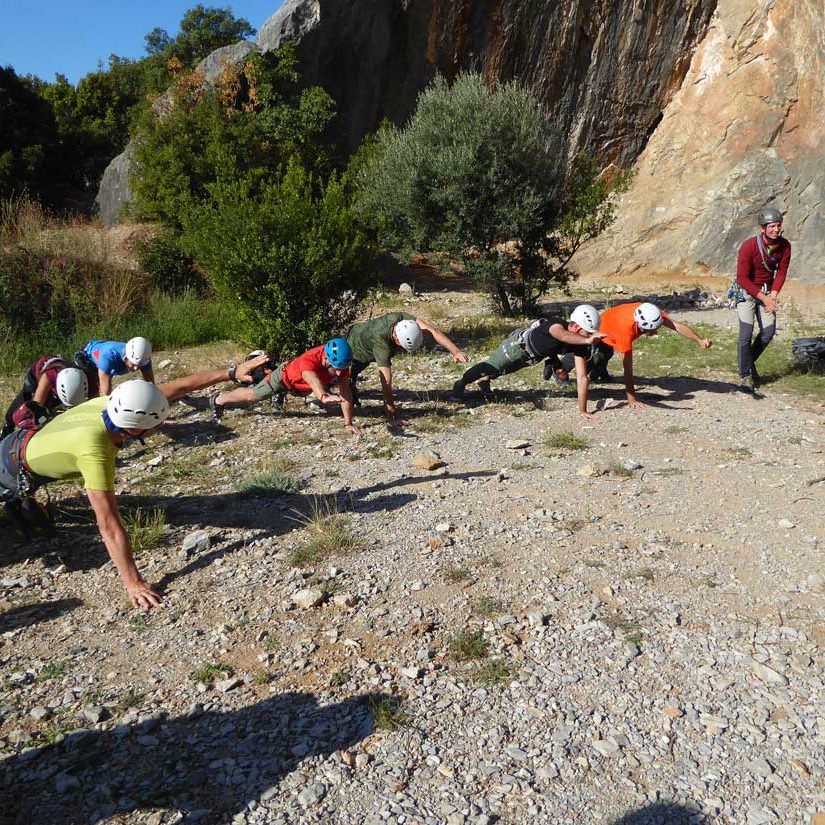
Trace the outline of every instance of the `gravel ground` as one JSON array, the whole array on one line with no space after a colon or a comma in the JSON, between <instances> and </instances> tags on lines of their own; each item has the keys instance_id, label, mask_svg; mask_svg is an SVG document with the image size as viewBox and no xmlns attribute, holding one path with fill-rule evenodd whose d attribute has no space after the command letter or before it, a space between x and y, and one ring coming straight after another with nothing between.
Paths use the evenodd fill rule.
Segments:
<instances>
[{"instance_id":1,"label":"gravel ground","mask_svg":"<svg viewBox=\"0 0 825 825\"><path fill-rule=\"evenodd\" d=\"M286 410L229 411L219 428L209 422L203 398L175 407L175 422L144 448L126 450L118 473L121 505L163 510L166 525L159 545L141 552L138 565L166 593L164 606L148 615L130 610L76 486L52 491L65 514L58 538L26 549L4 546L0 562L0 821L20 823L468 823L818 823L825 806L825 572L822 561L822 407L768 390L762 402L741 396L720 376L640 381L651 407L628 410L619 384L600 385L594 392L601 414L592 422L577 417L574 398L534 390L536 368L502 379L496 403L458 405L444 394L459 370L442 354L397 360L398 385L411 425L403 434L389 434L381 424L375 371L369 373L362 413L367 435L360 442L347 436L337 418L306 414L298 398ZM358 548L297 568L290 559L309 539L302 517L321 501L358 540ZM303 481L301 492L283 496L238 494L246 478L273 466ZM548 435L569 432L587 441L580 450L549 447Z\"/></svg>"}]
</instances>

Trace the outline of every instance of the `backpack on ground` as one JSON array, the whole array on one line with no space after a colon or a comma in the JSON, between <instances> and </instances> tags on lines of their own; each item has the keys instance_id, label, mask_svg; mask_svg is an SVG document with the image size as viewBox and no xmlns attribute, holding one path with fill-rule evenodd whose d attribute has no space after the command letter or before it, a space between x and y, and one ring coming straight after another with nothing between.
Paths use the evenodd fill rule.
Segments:
<instances>
[{"instance_id":1,"label":"backpack on ground","mask_svg":"<svg viewBox=\"0 0 825 825\"><path fill-rule=\"evenodd\" d=\"M812 366L825 367L825 337L811 337L809 338L800 338L792 340L792 353L796 361L807 366Z\"/></svg>"}]
</instances>

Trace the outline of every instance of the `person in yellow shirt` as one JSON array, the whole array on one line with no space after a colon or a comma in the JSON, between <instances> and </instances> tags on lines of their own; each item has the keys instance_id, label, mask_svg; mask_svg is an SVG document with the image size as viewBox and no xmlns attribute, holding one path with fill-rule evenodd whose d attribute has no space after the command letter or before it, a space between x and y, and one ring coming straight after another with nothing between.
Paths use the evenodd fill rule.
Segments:
<instances>
[{"instance_id":1,"label":"person in yellow shirt","mask_svg":"<svg viewBox=\"0 0 825 825\"><path fill-rule=\"evenodd\" d=\"M267 356L260 356L234 368L200 373L158 386L143 380L128 381L121 384L107 397L96 398L74 407L36 431L19 430L0 442L0 501L11 501L32 492L49 481L81 477L95 516L102 540L124 583L133 606L151 608L162 602L161 596L141 575L133 559L129 539L120 519L114 491L116 453L129 436L143 438L156 430L169 415L169 403L192 391L229 380L246 380L253 369L265 361Z\"/></svg>"}]
</instances>

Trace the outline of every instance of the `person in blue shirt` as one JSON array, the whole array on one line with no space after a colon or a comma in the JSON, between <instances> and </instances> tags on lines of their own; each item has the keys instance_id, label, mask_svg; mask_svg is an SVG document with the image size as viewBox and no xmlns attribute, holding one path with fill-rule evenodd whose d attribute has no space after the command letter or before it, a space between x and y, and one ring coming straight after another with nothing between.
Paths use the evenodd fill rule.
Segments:
<instances>
[{"instance_id":1,"label":"person in blue shirt","mask_svg":"<svg viewBox=\"0 0 825 825\"><path fill-rule=\"evenodd\" d=\"M154 376L151 362L152 350L151 342L141 337L134 337L125 342L103 341L93 340L87 344L84 350L98 370L100 389L100 396L110 395L113 376L124 375L131 371L140 370L145 380L154 383Z\"/></svg>"}]
</instances>

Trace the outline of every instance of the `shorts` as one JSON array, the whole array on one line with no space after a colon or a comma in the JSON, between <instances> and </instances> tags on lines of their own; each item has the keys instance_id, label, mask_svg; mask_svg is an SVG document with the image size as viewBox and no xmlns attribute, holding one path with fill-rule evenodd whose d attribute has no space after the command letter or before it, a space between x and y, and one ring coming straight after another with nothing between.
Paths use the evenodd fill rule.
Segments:
<instances>
[{"instance_id":1,"label":"shorts","mask_svg":"<svg viewBox=\"0 0 825 825\"><path fill-rule=\"evenodd\" d=\"M288 391L282 382L282 375L287 362L285 362L276 368L265 378L253 387L253 392L257 400L263 400L275 394Z\"/></svg>"}]
</instances>

